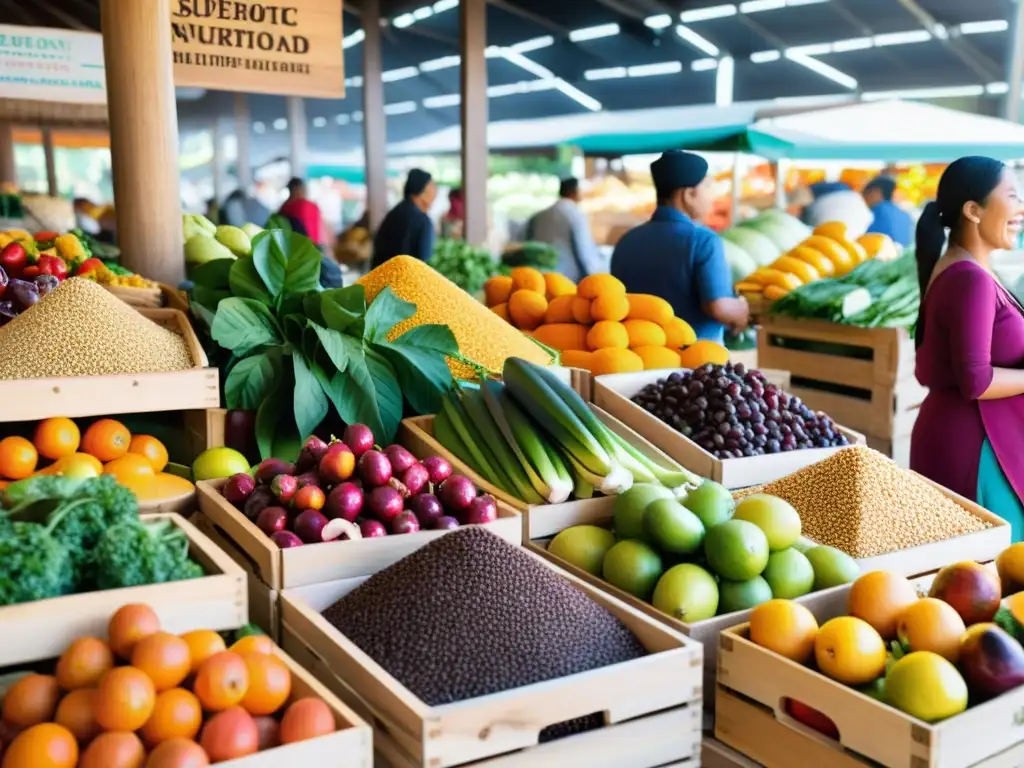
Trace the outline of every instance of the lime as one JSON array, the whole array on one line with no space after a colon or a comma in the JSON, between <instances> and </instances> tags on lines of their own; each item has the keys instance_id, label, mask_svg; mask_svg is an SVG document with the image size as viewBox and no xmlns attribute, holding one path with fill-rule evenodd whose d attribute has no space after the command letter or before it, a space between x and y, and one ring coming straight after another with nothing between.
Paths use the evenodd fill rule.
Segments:
<instances>
[{"instance_id":1,"label":"lime","mask_svg":"<svg viewBox=\"0 0 1024 768\"><path fill-rule=\"evenodd\" d=\"M804 553L812 566L815 578L813 587L815 591L853 582L860 576L860 570L855 560L844 552L835 548L819 544Z\"/></svg>"},{"instance_id":2,"label":"lime","mask_svg":"<svg viewBox=\"0 0 1024 768\"><path fill-rule=\"evenodd\" d=\"M225 447L206 449L197 457L192 466L192 474L195 481L223 478L239 473L248 473L250 469L247 459L239 452L233 449Z\"/></svg>"},{"instance_id":3,"label":"lime","mask_svg":"<svg viewBox=\"0 0 1024 768\"><path fill-rule=\"evenodd\" d=\"M635 540L627 540L619 542L610 548L604 558L602 572L603 579L612 585L634 596L645 600L649 598L663 570L661 558L655 550L643 542Z\"/></svg>"},{"instance_id":4,"label":"lime","mask_svg":"<svg viewBox=\"0 0 1024 768\"><path fill-rule=\"evenodd\" d=\"M912 652L896 662L885 677L885 692L887 702L901 711L927 722L936 722L963 712L968 705L968 688L961 674L953 664L938 654L926 651Z\"/></svg>"},{"instance_id":5,"label":"lime","mask_svg":"<svg viewBox=\"0 0 1024 768\"><path fill-rule=\"evenodd\" d=\"M786 599L793 599L808 593L812 590L815 579L815 574L810 562L806 556L794 548L790 548L777 552L772 552L762 575L770 586L774 597Z\"/></svg>"},{"instance_id":6,"label":"lime","mask_svg":"<svg viewBox=\"0 0 1024 768\"><path fill-rule=\"evenodd\" d=\"M730 519L734 509L735 503L730 491L720 484L710 480L705 480L698 488L689 492L683 502L684 506L691 510L701 521L706 529L716 526Z\"/></svg>"},{"instance_id":7,"label":"lime","mask_svg":"<svg viewBox=\"0 0 1024 768\"><path fill-rule=\"evenodd\" d=\"M766 534L772 552L790 548L801 536L801 522L797 511L787 502L780 498L764 494L757 494L745 498L737 504L733 517L740 520L744 520L754 523Z\"/></svg>"},{"instance_id":8,"label":"lime","mask_svg":"<svg viewBox=\"0 0 1024 768\"><path fill-rule=\"evenodd\" d=\"M698 550L703 543L705 532L704 527L696 515L674 499L660 499L650 503L646 510L644 521L648 541L667 553L688 555Z\"/></svg>"},{"instance_id":9,"label":"lime","mask_svg":"<svg viewBox=\"0 0 1024 768\"><path fill-rule=\"evenodd\" d=\"M663 486L649 483L634 484L628 491L616 497L613 507L614 530L618 538L623 540L628 539L646 540L646 532L644 526L644 517L647 506L652 502L659 499L669 499L674 498L672 491Z\"/></svg>"},{"instance_id":10,"label":"lime","mask_svg":"<svg viewBox=\"0 0 1024 768\"><path fill-rule=\"evenodd\" d=\"M680 564L666 571L657 582L652 601L655 608L682 622L693 623L714 617L718 609L719 599L718 587L713 576L701 567L691 564Z\"/></svg>"},{"instance_id":11,"label":"lime","mask_svg":"<svg viewBox=\"0 0 1024 768\"><path fill-rule=\"evenodd\" d=\"M799 551L806 554L809 550L819 546L817 543L806 537L800 536L794 543L792 546Z\"/></svg>"},{"instance_id":12,"label":"lime","mask_svg":"<svg viewBox=\"0 0 1024 768\"><path fill-rule=\"evenodd\" d=\"M768 541L763 531L751 522L733 519L716 526L708 530L705 538L704 551L711 570L721 577L735 581L746 581L762 573L768 561L769 553Z\"/></svg>"},{"instance_id":13,"label":"lime","mask_svg":"<svg viewBox=\"0 0 1024 768\"><path fill-rule=\"evenodd\" d=\"M591 525L581 525L568 528L557 534L547 547L549 553L595 576L601 576L603 561L606 553L615 543L615 537L609 530Z\"/></svg>"},{"instance_id":14,"label":"lime","mask_svg":"<svg viewBox=\"0 0 1024 768\"><path fill-rule=\"evenodd\" d=\"M772 599L773 595L772 590L767 581L762 576L757 576L746 581L739 582L724 580L719 583L719 614L725 614L737 611L749 610Z\"/></svg>"}]
</instances>

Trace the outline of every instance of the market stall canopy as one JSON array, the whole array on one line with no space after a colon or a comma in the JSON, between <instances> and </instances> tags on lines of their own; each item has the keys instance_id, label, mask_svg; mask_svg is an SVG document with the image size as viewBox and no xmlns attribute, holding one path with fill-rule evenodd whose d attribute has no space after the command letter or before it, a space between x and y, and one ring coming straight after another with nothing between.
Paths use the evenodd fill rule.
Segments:
<instances>
[{"instance_id":1,"label":"market stall canopy","mask_svg":"<svg viewBox=\"0 0 1024 768\"><path fill-rule=\"evenodd\" d=\"M747 131L747 142L752 153L773 159L853 160L857 159L889 161L941 161L971 154L981 154L1003 159L1024 158L1024 126L999 119L952 110L929 104L896 100L852 104L757 120Z\"/></svg>"}]
</instances>

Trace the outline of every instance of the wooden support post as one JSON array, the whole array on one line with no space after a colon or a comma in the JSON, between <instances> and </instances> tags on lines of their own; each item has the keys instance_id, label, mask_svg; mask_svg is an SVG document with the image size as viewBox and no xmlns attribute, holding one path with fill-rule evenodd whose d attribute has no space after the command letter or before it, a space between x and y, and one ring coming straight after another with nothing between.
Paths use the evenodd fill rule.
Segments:
<instances>
[{"instance_id":1,"label":"wooden support post","mask_svg":"<svg viewBox=\"0 0 1024 768\"><path fill-rule=\"evenodd\" d=\"M45 163L48 193L50 197L59 197L59 189L56 170L54 148L51 129L47 127L43 127L41 132Z\"/></svg>"},{"instance_id":2,"label":"wooden support post","mask_svg":"<svg viewBox=\"0 0 1024 768\"><path fill-rule=\"evenodd\" d=\"M1007 79L1008 87L1004 108L1004 118L1015 123L1021 122L1022 91L1024 87L1024 2L1018 0L1014 9L1011 24L1010 48Z\"/></svg>"},{"instance_id":3,"label":"wooden support post","mask_svg":"<svg viewBox=\"0 0 1024 768\"><path fill-rule=\"evenodd\" d=\"M236 92L234 102L234 115L237 152L236 161L236 175L238 187L247 194L251 193L252 177L250 147L250 116L246 94Z\"/></svg>"},{"instance_id":4,"label":"wooden support post","mask_svg":"<svg viewBox=\"0 0 1024 768\"><path fill-rule=\"evenodd\" d=\"M0 184L8 183L17 185L17 171L14 147L13 127L10 123L2 122L0 126Z\"/></svg>"},{"instance_id":5,"label":"wooden support post","mask_svg":"<svg viewBox=\"0 0 1024 768\"><path fill-rule=\"evenodd\" d=\"M103 35L118 242L124 266L148 278L175 286L184 278L178 134L170 32L170 0L100 0Z\"/></svg>"},{"instance_id":6,"label":"wooden support post","mask_svg":"<svg viewBox=\"0 0 1024 768\"><path fill-rule=\"evenodd\" d=\"M290 141L290 150L289 157L291 168L292 177L304 178L305 174L307 150L307 126L304 101L301 97L288 97L286 100L288 125Z\"/></svg>"},{"instance_id":7,"label":"wooden support post","mask_svg":"<svg viewBox=\"0 0 1024 768\"><path fill-rule=\"evenodd\" d=\"M214 120L211 130L212 152L211 168L212 172L212 193L215 205L219 207L222 203L224 197L223 190L223 137L219 118Z\"/></svg>"},{"instance_id":8,"label":"wooden support post","mask_svg":"<svg viewBox=\"0 0 1024 768\"><path fill-rule=\"evenodd\" d=\"M380 23L380 0L364 0L361 10L364 37L362 45L363 59L363 121L367 209L370 231L375 232L386 215L388 207L386 166L387 162L386 118L384 106L382 47Z\"/></svg>"},{"instance_id":9,"label":"wooden support post","mask_svg":"<svg viewBox=\"0 0 1024 768\"><path fill-rule=\"evenodd\" d=\"M462 188L465 205L464 237L467 243L478 245L485 243L488 237L488 214L487 197L488 163L487 133L488 113L486 47L486 0L462 0L460 7L461 91L461 138Z\"/></svg>"}]
</instances>

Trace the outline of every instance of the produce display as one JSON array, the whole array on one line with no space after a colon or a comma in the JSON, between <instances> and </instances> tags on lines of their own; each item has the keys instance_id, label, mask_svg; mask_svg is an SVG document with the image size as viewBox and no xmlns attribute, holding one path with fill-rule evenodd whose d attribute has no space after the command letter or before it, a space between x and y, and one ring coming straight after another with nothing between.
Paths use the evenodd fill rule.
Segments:
<instances>
[{"instance_id":1,"label":"produce display","mask_svg":"<svg viewBox=\"0 0 1024 768\"><path fill-rule=\"evenodd\" d=\"M440 538L385 569L378 572L324 611L323 617L425 704L439 705L466 700L637 659L646 654L645 648L619 620L536 558L481 528L465 528ZM604 724L602 714L550 726L539 733L541 742Z\"/></svg>"},{"instance_id":2,"label":"produce display","mask_svg":"<svg viewBox=\"0 0 1024 768\"><path fill-rule=\"evenodd\" d=\"M810 229L796 218L780 210L772 209L740 223L721 233L726 258L733 274L734 282L738 282L761 267L767 267L784 253L795 247L812 233Z\"/></svg>"},{"instance_id":3,"label":"produce display","mask_svg":"<svg viewBox=\"0 0 1024 768\"><path fill-rule=\"evenodd\" d=\"M489 381L480 386L465 385L449 394L435 418L434 437L446 448L498 489L530 504L561 503L570 497L589 498L595 491L612 496L629 489L633 482L659 483L679 494L700 484L701 478L685 470L660 467L605 425L571 387L546 368L511 357L504 363L503 382Z\"/></svg>"},{"instance_id":4,"label":"produce display","mask_svg":"<svg viewBox=\"0 0 1024 768\"><path fill-rule=\"evenodd\" d=\"M862 446L853 446L840 451L825 459L771 483L737 492L737 498L752 493L767 493L784 499L797 510L806 536L819 543L835 547L856 558L865 558L961 536L991 527L987 522L977 517L946 496L917 474L902 468L879 452Z\"/></svg>"},{"instance_id":5,"label":"produce display","mask_svg":"<svg viewBox=\"0 0 1024 768\"><path fill-rule=\"evenodd\" d=\"M462 240L450 239L439 239L435 242L433 254L427 264L462 289L474 295L481 291L486 281L498 272L499 264L492 254L486 249L471 245Z\"/></svg>"},{"instance_id":6,"label":"produce display","mask_svg":"<svg viewBox=\"0 0 1024 768\"><path fill-rule=\"evenodd\" d=\"M1024 655L1019 632L1023 593L1017 592L1024 569L1024 544L1017 543L999 555L998 570L971 562L959 562L939 570L926 597L919 596L913 584L902 576L885 571L875 571L861 576L851 585L846 613L820 625L805 607L780 599L754 608L749 627L752 642L928 723L942 721L1024 684ZM797 720L833 738L839 738L835 723L812 707L815 702L802 702L803 710L789 711Z\"/></svg>"},{"instance_id":7,"label":"produce display","mask_svg":"<svg viewBox=\"0 0 1024 768\"><path fill-rule=\"evenodd\" d=\"M728 490L709 479L680 501L663 487L639 483L614 501L613 531L594 525L573 526L558 533L547 547L549 553L639 599L650 602L657 610L686 623L703 621L711 617L749 609L775 598L797 598L813 591L848 583L859 575L858 565L847 555L832 547L816 545L801 537L801 521L796 511L784 500L764 494L752 495L735 504Z\"/></svg>"},{"instance_id":8,"label":"produce display","mask_svg":"<svg viewBox=\"0 0 1024 768\"><path fill-rule=\"evenodd\" d=\"M190 269L203 264L220 259L231 259L252 254L252 240L263 230L254 224L248 223L242 227L226 225L216 226L204 216L195 214L183 214L183 233L185 264Z\"/></svg>"},{"instance_id":9,"label":"produce display","mask_svg":"<svg viewBox=\"0 0 1024 768\"><path fill-rule=\"evenodd\" d=\"M495 314L546 346L559 351L562 365L585 369L596 375L665 368L696 367L707 362L723 363L728 360L728 350L715 342L697 340L693 329L682 319L675 317L671 305L660 297L644 294L627 294L622 282L608 273L587 276L577 286L560 274L553 272L542 273L530 267L515 267L509 276L493 276L484 286L486 303Z\"/></svg>"},{"instance_id":10,"label":"produce display","mask_svg":"<svg viewBox=\"0 0 1024 768\"><path fill-rule=\"evenodd\" d=\"M282 549L342 539L372 538L411 533L429 529L444 530L493 522L499 517L495 498L480 492L468 478L453 473L449 461L435 455L419 461L404 447L395 443L380 450L371 431L366 425L354 424L347 428L342 439L328 443L313 435L307 439L295 465L275 458L265 459L252 474L241 472L231 476L222 489L223 496Z\"/></svg>"},{"instance_id":11,"label":"produce display","mask_svg":"<svg viewBox=\"0 0 1024 768\"><path fill-rule=\"evenodd\" d=\"M174 371L190 368L195 364L182 337L148 319L92 281L75 277L64 281L50 292L39 305L7 322L0 330L0 379L46 378Z\"/></svg>"},{"instance_id":12,"label":"produce display","mask_svg":"<svg viewBox=\"0 0 1024 768\"><path fill-rule=\"evenodd\" d=\"M559 258L558 251L551 244L540 242L524 242L520 243L510 243L506 246L501 258L503 273L517 267L531 267L542 272L552 271L558 268Z\"/></svg>"},{"instance_id":13,"label":"produce display","mask_svg":"<svg viewBox=\"0 0 1024 768\"><path fill-rule=\"evenodd\" d=\"M27 673L15 680L2 697L3 731L0 741L3 768L163 768L202 768L336 732L334 712L318 697L294 697L292 674L268 637L237 632L230 647L222 634L200 629L177 635L161 630L160 619L149 605L130 604L119 607L110 620L106 638L84 636L73 641L47 673Z\"/></svg>"},{"instance_id":14,"label":"produce display","mask_svg":"<svg viewBox=\"0 0 1024 768\"><path fill-rule=\"evenodd\" d=\"M448 364L454 376L461 379L473 379L484 373L500 372L507 357L517 357L542 365L548 365L553 357L544 349L519 333L464 291L419 260L411 257L399 256L389 260L360 279L357 284L365 288L367 301L375 302L379 294L388 288L399 298L413 306L415 311L401 319L386 335L391 341L410 330L433 324L446 325L453 334L458 345L458 355L448 355ZM436 414L436 410L419 412Z\"/></svg>"},{"instance_id":15,"label":"produce display","mask_svg":"<svg viewBox=\"0 0 1024 768\"><path fill-rule=\"evenodd\" d=\"M720 459L740 458L803 449L849 445L848 439L827 415L813 412L798 397L787 393L768 381L760 371L747 369L742 363L721 365L708 364L687 372L677 372L646 386L631 400Z\"/></svg>"},{"instance_id":16,"label":"produce display","mask_svg":"<svg viewBox=\"0 0 1024 768\"><path fill-rule=\"evenodd\" d=\"M189 557L188 541L183 531L166 518L149 521L139 518L136 496L109 474L96 478L83 479L61 476L30 477L7 486L0 501L0 605L9 605L73 594L203 577L203 568Z\"/></svg>"},{"instance_id":17,"label":"produce display","mask_svg":"<svg viewBox=\"0 0 1024 768\"><path fill-rule=\"evenodd\" d=\"M160 441L151 435L133 434L121 423L112 419L100 419L92 422L83 431L75 421L65 417L53 417L41 421L33 428L32 440L18 435L10 435L0 440L0 491L11 482L35 476L55 476L81 480L109 475L132 492L140 502L156 501L192 492L195 488L187 479L165 472L168 464L168 451Z\"/></svg>"}]
</instances>

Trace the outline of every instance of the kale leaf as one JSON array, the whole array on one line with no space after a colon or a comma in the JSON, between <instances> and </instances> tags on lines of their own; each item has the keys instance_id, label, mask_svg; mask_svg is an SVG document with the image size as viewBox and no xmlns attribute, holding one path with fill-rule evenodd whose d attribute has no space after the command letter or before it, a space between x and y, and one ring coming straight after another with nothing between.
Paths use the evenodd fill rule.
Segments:
<instances>
[{"instance_id":1,"label":"kale leaf","mask_svg":"<svg viewBox=\"0 0 1024 768\"><path fill-rule=\"evenodd\" d=\"M14 522L0 530L0 605L9 605L46 599L71 593L73 584L73 575L70 558L62 545L53 538L45 528L32 523Z\"/></svg>"},{"instance_id":2,"label":"kale leaf","mask_svg":"<svg viewBox=\"0 0 1024 768\"><path fill-rule=\"evenodd\" d=\"M96 588L101 590L161 583L196 577L202 569L188 559L188 541L183 532L167 520L149 523L137 519L107 528L94 549L95 577Z\"/></svg>"}]
</instances>

